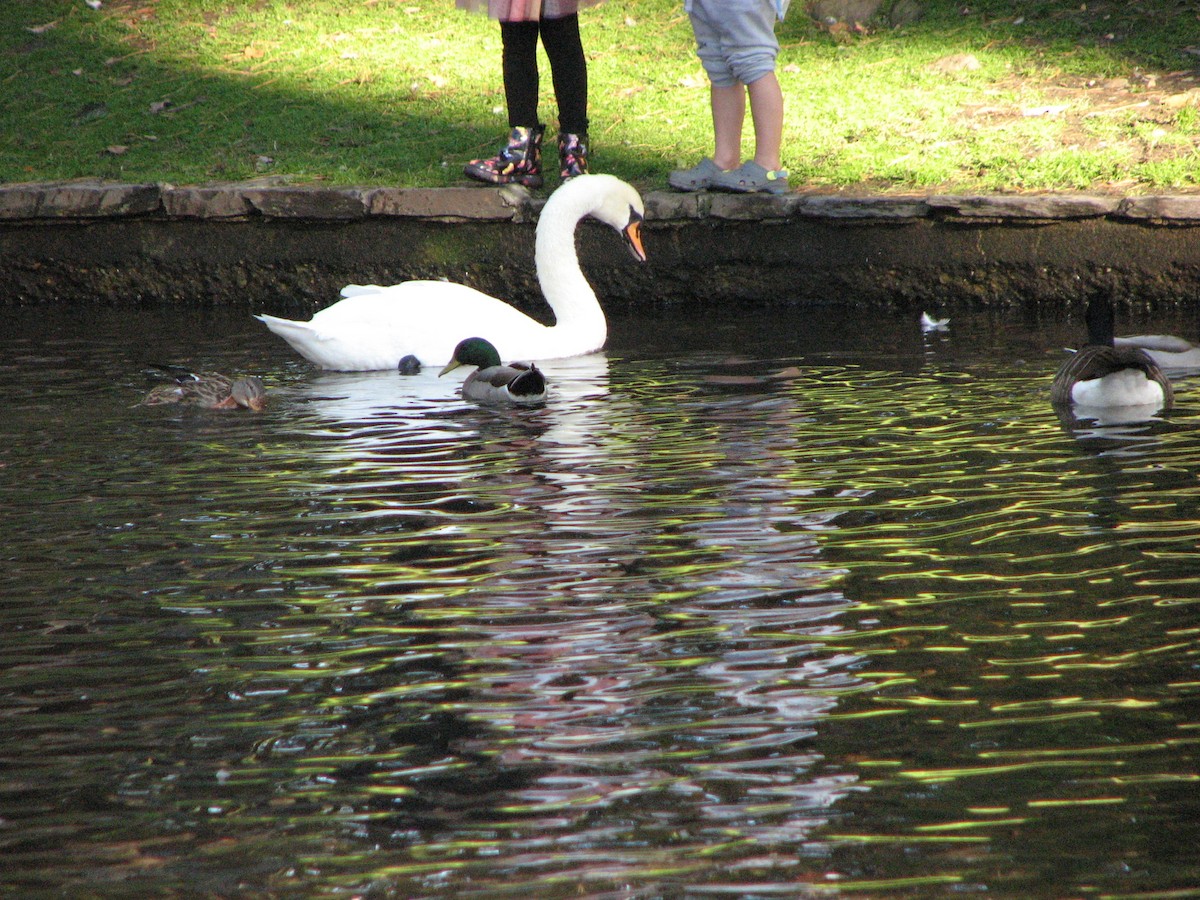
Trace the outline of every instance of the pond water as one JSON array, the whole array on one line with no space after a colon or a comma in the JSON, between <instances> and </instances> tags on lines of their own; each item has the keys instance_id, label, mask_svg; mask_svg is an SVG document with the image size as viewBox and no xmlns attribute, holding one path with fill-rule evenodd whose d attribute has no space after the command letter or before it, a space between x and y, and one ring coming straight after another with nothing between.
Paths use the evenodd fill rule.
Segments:
<instances>
[{"instance_id":1,"label":"pond water","mask_svg":"<svg viewBox=\"0 0 1200 900\"><path fill-rule=\"evenodd\" d=\"M1200 383L1180 380L1175 411L1132 426L1061 421L1047 402L1050 377L1082 323L958 310L946 333L922 335L913 315L840 309L614 319L607 354L548 366L553 395L544 409L497 412L462 403L453 377L318 373L243 312L9 309L0 339L0 496L4 525L0 575L0 888L23 896L532 897L803 897L810 896L1179 897L1200 895L1200 440ZM147 360L263 375L273 396L264 414L139 406Z\"/></svg>"}]
</instances>

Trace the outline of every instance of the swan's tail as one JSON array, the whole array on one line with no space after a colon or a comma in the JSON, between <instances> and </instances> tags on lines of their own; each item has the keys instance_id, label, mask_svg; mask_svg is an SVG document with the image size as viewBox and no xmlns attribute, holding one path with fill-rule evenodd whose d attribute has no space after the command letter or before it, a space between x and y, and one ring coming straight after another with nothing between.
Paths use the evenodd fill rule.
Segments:
<instances>
[{"instance_id":1,"label":"swan's tail","mask_svg":"<svg viewBox=\"0 0 1200 900\"><path fill-rule=\"evenodd\" d=\"M331 368L321 349L321 337L313 328L310 323L280 318L264 314L254 316L264 323L274 333L285 340L294 350L309 361L326 368Z\"/></svg>"},{"instance_id":2,"label":"swan's tail","mask_svg":"<svg viewBox=\"0 0 1200 900\"><path fill-rule=\"evenodd\" d=\"M293 340L307 341L312 339L313 335L310 323L275 317L265 314L259 314L254 317L268 326L270 330L294 345Z\"/></svg>"}]
</instances>

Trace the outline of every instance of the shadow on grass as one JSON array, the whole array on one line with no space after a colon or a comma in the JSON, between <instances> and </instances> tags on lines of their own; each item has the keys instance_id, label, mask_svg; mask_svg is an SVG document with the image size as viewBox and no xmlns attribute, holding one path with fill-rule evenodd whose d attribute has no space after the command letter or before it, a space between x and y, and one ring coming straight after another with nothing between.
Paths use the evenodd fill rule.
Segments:
<instances>
[{"instance_id":1,"label":"shadow on grass","mask_svg":"<svg viewBox=\"0 0 1200 900\"><path fill-rule=\"evenodd\" d=\"M285 66L273 71L269 61L237 60L224 72L180 62L145 47L130 48L131 35L105 20L84 21L87 14L63 3L42 3L37 11L0 10L6 38L0 38L0 57L22 80L23 89L0 101L0 181L18 181L89 177L133 181L169 180L180 183L237 180L276 176L299 182L364 183L401 186L437 186L468 183L461 170L470 158L494 154L506 131L499 66L499 39L483 19L491 45L480 50L479 72L496 75L487 89L477 91L450 84L417 82L384 97L368 70L361 73L362 100L334 95L322 85L307 85ZM597 150L604 169L633 180L660 172L663 163L652 154L616 143ZM556 181L551 164L548 187Z\"/></svg>"}]
</instances>

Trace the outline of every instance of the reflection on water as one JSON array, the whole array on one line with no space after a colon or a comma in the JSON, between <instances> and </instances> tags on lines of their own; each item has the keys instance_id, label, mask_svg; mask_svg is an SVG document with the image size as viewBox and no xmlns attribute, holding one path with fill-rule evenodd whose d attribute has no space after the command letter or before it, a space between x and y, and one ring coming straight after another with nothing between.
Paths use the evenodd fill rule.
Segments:
<instances>
[{"instance_id":1,"label":"reflection on water","mask_svg":"<svg viewBox=\"0 0 1200 900\"><path fill-rule=\"evenodd\" d=\"M923 334L909 316L865 322L836 311L697 322L615 320L608 354L545 365L554 393L544 409L492 410L462 404L451 377L316 373L241 315L103 311L67 316L17 310L3 345L0 491L7 527L0 581L4 887L25 893L340 896L771 896L984 893L994 896L1187 896L1199 889L1200 737L1195 408L1186 379L1173 412L1122 423L1056 415L1045 398L1071 323L1032 329L955 311L949 330ZM147 359L263 374L273 394L264 414L135 407Z\"/></svg>"}]
</instances>

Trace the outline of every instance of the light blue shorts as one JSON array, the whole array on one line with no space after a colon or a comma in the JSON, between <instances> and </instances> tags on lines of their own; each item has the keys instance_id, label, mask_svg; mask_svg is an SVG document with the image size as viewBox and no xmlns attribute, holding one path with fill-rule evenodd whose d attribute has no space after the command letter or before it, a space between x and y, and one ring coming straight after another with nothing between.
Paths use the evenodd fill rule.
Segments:
<instances>
[{"instance_id":1,"label":"light blue shorts","mask_svg":"<svg viewBox=\"0 0 1200 900\"><path fill-rule=\"evenodd\" d=\"M779 44L774 32L776 13L773 0L691 0L689 14L697 44L697 53L713 87L729 87L738 84L749 84L774 71Z\"/></svg>"}]
</instances>

